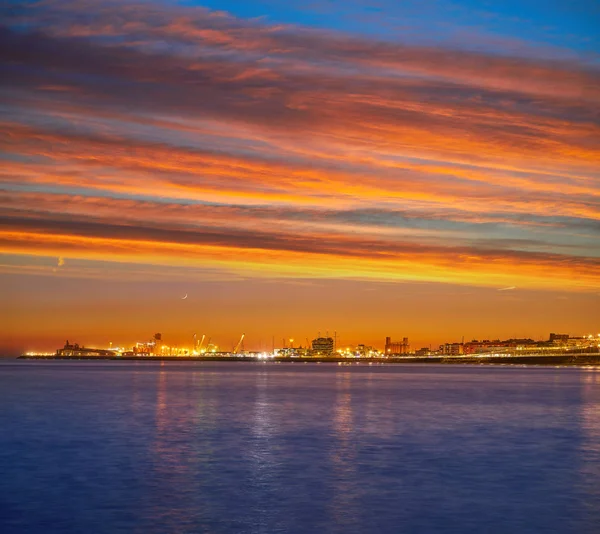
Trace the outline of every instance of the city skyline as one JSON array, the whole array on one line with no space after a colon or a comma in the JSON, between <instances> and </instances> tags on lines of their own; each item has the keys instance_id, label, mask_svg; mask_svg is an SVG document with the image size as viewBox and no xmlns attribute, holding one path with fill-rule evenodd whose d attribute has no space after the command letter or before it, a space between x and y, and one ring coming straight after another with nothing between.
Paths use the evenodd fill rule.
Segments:
<instances>
[{"instance_id":1,"label":"city skyline","mask_svg":"<svg viewBox=\"0 0 600 534\"><path fill-rule=\"evenodd\" d=\"M259 361L323 363L356 361L358 363L363 360L379 363L503 363L542 365L557 364L576 364L581 365L598 363L597 356L600 351L600 333L575 336L565 333L551 332L546 339L536 341L531 338L490 339L450 340L438 346L419 347L411 346L409 338L394 339L390 336L386 336L383 348L379 345L342 343L335 331L332 337L327 333L311 340L281 339L281 344L273 335L271 347L261 347L248 350L244 343L246 333L242 334L236 344L232 342L230 347L216 344L211 336L194 334L190 344L174 345L159 332L149 338L129 346L111 342L105 346L94 346L66 340L63 346L49 352L27 351L18 358L50 360L59 359L75 360L79 359L151 361L177 360L182 361Z\"/></svg>"},{"instance_id":2,"label":"city skyline","mask_svg":"<svg viewBox=\"0 0 600 534\"><path fill-rule=\"evenodd\" d=\"M149 350L152 354L175 355L198 355L214 353L255 353L265 353L274 354L278 351L291 349L310 350L320 355L325 346L323 354L353 351L359 347L383 354L411 354L425 350L442 352L450 346L493 346L504 343L511 343L515 348L520 345L541 346L545 344L576 342L585 344L596 350L600 345L600 333L551 332L545 336L515 335L508 337L493 335L478 338L473 336L455 335L438 344L417 342L412 344L409 336L398 336L386 335L385 339L372 342L366 342L337 332L319 331L315 334L303 337L279 337L272 335L270 339L249 339L245 331L236 339L216 338L209 334L195 332L191 335L165 335L161 332L139 337L132 342L133 336L128 334L126 342L113 336L114 341L95 343L65 340L64 348L79 347L91 350L113 351L126 353L139 351L143 353ZM50 355L56 353L47 347L23 350L21 354L38 355ZM466 349L467 354L472 352Z\"/></svg>"},{"instance_id":3,"label":"city skyline","mask_svg":"<svg viewBox=\"0 0 600 534\"><path fill-rule=\"evenodd\" d=\"M90 344L131 343L159 330L182 346L193 333L205 333L224 345L246 333L249 349L270 346L272 338L312 339L318 332L337 332L350 343L378 344L389 334L423 347L460 339L544 337L550 332L597 333L600 298L600 89L598 11L585 2L539 6L538 2L453 3L448 0L401 3L332 2L319 6L294 2L156 2L51 1L9 2L0 8L2 118L0 188L0 320L3 325L0 355L57 348L67 338Z\"/></svg>"}]
</instances>

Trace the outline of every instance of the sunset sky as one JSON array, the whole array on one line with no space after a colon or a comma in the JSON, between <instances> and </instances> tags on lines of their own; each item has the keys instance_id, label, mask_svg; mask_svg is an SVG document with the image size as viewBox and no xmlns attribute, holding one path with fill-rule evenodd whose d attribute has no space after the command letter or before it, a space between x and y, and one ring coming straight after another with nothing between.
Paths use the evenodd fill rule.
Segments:
<instances>
[{"instance_id":1,"label":"sunset sky","mask_svg":"<svg viewBox=\"0 0 600 534\"><path fill-rule=\"evenodd\" d=\"M79 0L48 0L40 2L4 2L0 8L0 158L0 285L1 353L55 349L67 339L87 345L132 344L161 331L168 344L190 344L194 332L229 350L244 331L247 349L262 349L290 338L303 345L319 333L336 332L342 346L363 342L382 348L385 336L409 337L412 348L471 338L546 337L550 331L578 334L600 333L600 6L596 1L489 0L484 2L439 0L247 1L166 2Z\"/></svg>"}]
</instances>

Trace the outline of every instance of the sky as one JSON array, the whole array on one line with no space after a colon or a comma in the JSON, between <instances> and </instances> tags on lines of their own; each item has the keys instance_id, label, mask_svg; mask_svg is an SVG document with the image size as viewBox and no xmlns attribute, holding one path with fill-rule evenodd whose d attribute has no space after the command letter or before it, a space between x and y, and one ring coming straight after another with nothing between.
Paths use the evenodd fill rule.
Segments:
<instances>
[{"instance_id":1,"label":"sky","mask_svg":"<svg viewBox=\"0 0 600 534\"><path fill-rule=\"evenodd\" d=\"M593 1L307 1L182 2L47 0L39 2L4 2L0 8L0 288L1 354L57 349L66 339L90 346L129 345L161 332L168 345L183 345L203 334L227 351L244 332L246 349L265 350L292 338L301 346L316 336L336 333L341 347L364 342L382 348L385 337L408 337L413 348L461 340L519 337L546 338L551 331L579 335L600 331L600 6Z\"/></svg>"}]
</instances>

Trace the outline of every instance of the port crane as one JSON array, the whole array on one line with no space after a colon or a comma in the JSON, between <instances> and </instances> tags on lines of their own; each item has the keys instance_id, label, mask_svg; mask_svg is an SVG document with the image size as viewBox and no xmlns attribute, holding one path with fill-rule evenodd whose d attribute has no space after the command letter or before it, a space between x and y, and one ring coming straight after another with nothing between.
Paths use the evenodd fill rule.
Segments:
<instances>
[{"instance_id":1,"label":"port crane","mask_svg":"<svg viewBox=\"0 0 600 534\"><path fill-rule=\"evenodd\" d=\"M200 342L197 348L197 351L200 352L202 348L204 342L205 336L205 334L203 334Z\"/></svg>"},{"instance_id":2,"label":"port crane","mask_svg":"<svg viewBox=\"0 0 600 534\"><path fill-rule=\"evenodd\" d=\"M243 342L245 335L245 333L243 333L240 339L234 349L233 348L232 354L237 354Z\"/></svg>"}]
</instances>

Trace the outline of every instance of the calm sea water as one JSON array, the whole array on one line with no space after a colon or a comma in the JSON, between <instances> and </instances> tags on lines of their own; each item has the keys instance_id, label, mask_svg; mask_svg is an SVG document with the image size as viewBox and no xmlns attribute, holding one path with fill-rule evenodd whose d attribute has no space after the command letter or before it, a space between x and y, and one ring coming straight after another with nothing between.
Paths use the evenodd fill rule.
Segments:
<instances>
[{"instance_id":1,"label":"calm sea water","mask_svg":"<svg viewBox=\"0 0 600 534\"><path fill-rule=\"evenodd\" d=\"M0 363L0 531L4 533L242 533L561 533L600 533L600 370L582 369L413 366L347 366L304 364L65 362L10 361Z\"/></svg>"}]
</instances>

